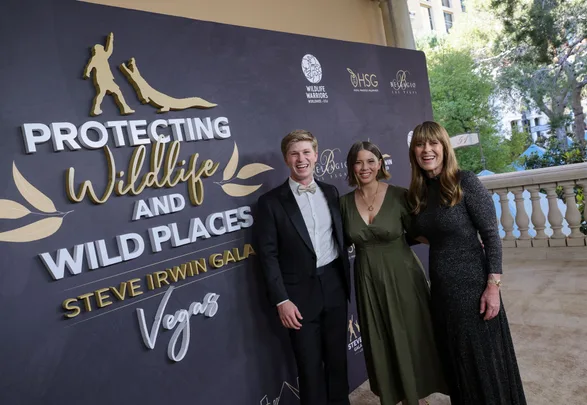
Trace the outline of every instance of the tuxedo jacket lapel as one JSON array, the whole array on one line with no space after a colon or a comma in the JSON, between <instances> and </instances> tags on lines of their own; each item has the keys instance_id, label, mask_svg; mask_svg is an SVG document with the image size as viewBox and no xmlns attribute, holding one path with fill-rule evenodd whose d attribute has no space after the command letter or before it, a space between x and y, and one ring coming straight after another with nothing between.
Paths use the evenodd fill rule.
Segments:
<instances>
[{"instance_id":1,"label":"tuxedo jacket lapel","mask_svg":"<svg viewBox=\"0 0 587 405\"><path fill-rule=\"evenodd\" d=\"M286 212L295 228L309 249L314 252L313 246L301 212L289 184L289 179L282 185L281 192L281 202Z\"/></svg>"}]
</instances>

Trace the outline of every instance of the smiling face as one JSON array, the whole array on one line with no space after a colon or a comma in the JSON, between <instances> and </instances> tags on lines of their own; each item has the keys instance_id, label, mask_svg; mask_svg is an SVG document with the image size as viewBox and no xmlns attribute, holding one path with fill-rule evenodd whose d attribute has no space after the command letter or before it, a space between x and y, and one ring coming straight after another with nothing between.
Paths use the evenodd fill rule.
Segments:
<instances>
[{"instance_id":1,"label":"smiling face","mask_svg":"<svg viewBox=\"0 0 587 405\"><path fill-rule=\"evenodd\" d=\"M357 155L356 161L353 166L354 173L362 187L374 181L377 181L377 174L382 166L382 161L376 157L373 153L367 150L360 150Z\"/></svg>"},{"instance_id":2,"label":"smiling face","mask_svg":"<svg viewBox=\"0 0 587 405\"><path fill-rule=\"evenodd\" d=\"M285 161L290 170L290 177L297 182L306 185L310 184L313 179L314 170L318 155L310 141L301 141L292 143L291 144L286 152Z\"/></svg>"},{"instance_id":3,"label":"smiling face","mask_svg":"<svg viewBox=\"0 0 587 405\"><path fill-rule=\"evenodd\" d=\"M414 154L419 167L425 171L429 177L434 177L438 175L442 172L444 161L443 162L444 150L442 143L437 139L417 141L414 147Z\"/></svg>"}]
</instances>

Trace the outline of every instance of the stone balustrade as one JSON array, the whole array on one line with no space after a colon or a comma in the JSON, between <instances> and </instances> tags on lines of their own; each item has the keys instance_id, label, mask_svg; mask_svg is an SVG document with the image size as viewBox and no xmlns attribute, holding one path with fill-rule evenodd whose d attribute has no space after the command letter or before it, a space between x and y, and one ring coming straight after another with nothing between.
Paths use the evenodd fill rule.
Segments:
<instances>
[{"instance_id":1,"label":"stone balustrade","mask_svg":"<svg viewBox=\"0 0 587 405\"><path fill-rule=\"evenodd\" d=\"M499 222L502 228L502 242L504 247L512 248L519 247L573 247L586 246L586 236L580 231L581 223L581 214L576 199L576 188L582 188L587 192L587 162L569 165L478 177L493 195L496 202ZM557 197L557 186L562 188L564 202Z\"/></svg>"}]
</instances>

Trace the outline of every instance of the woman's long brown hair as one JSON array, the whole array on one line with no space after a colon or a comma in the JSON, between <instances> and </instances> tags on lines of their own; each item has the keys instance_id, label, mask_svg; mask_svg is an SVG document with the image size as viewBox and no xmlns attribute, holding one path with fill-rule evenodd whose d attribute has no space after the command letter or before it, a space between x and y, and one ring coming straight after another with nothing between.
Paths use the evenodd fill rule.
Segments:
<instances>
[{"instance_id":1,"label":"woman's long brown hair","mask_svg":"<svg viewBox=\"0 0 587 405\"><path fill-rule=\"evenodd\" d=\"M419 125L414 129L409 151L409 155L411 166L411 181L408 193L408 200L413 214L418 214L426 208L427 202L426 172L420 167L416 159L415 150L416 146L435 140L440 142L443 147L443 167L439 176L441 201L442 205L451 207L459 203L462 198L462 191L459 180L459 166L447 132L442 126L435 122L431 121L426 121Z\"/></svg>"}]
</instances>

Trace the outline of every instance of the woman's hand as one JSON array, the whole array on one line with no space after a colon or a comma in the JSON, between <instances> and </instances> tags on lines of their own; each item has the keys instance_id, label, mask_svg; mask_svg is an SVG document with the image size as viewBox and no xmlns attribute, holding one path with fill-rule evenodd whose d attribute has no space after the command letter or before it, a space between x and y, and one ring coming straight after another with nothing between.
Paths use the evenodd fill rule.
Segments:
<instances>
[{"instance_id":1,"label":"woman's hand","mask_svg":"<svg viewBox=\"0 0 587 405\"><path fill-rule=\"evenodd\" d=\"M499 313L500 307L500 303L499 286L492 284L488 284L481 298L480 303L480 314L485 313L484 320L490 320L494 318Z\"/></svg>"}]
</instances>

